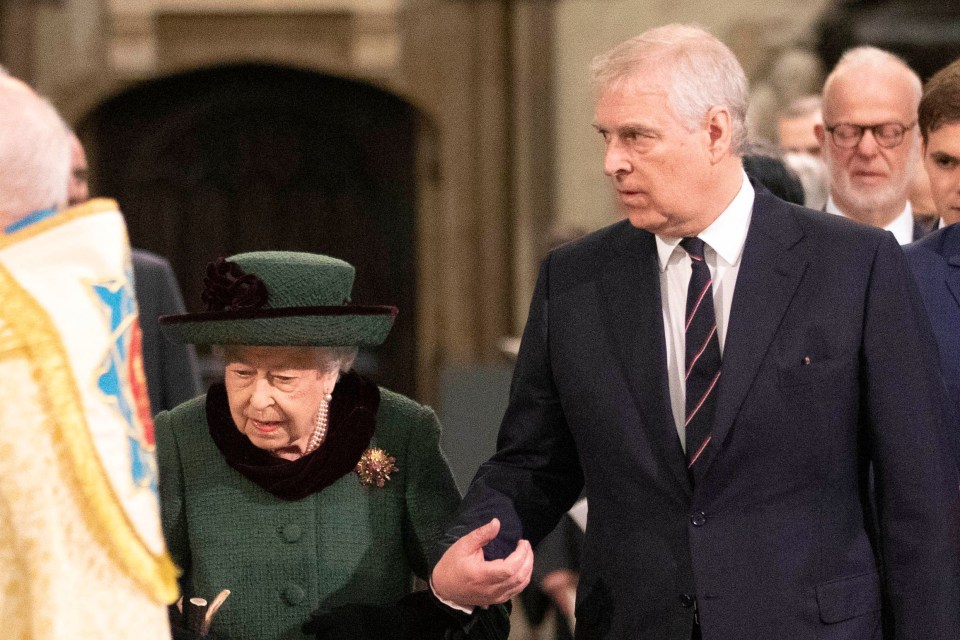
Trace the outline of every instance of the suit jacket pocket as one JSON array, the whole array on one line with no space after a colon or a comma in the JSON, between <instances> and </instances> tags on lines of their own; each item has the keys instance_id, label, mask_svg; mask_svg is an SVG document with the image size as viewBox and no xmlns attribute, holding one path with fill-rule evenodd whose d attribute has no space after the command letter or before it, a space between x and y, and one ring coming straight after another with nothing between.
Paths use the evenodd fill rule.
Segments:
<instances>
[{"instance_id":1,"label":"suit jacket pocket","mask_svg":"<svg viewBox=\"0 0 960 640\"><path fill-rule=\"evenodd\" d=\"M809 365L798 361L796 365L778 367L778 373L780 387L794 387L820 383L837 377L853 361L852 357L846 355L820 361L811 361Z\"/></svg>"},{"instance_id":2,"label":"suit jacket pocket","mask_svg":"<svg viewBox=\"0 0 960 640\"><path fill-rule=\"evenodd\" d=\"M835 580L817 585L816 592L821 621L825 623L836 623L859 616L880 611L881 605L881 588L879 574L875 571L867 573Z\"/></svg>"}]
</instances>

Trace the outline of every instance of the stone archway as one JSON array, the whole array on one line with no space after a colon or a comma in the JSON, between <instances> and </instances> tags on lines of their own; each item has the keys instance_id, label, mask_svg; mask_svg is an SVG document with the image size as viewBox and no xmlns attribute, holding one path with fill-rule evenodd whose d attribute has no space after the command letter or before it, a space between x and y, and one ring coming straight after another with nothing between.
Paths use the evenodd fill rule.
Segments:
<instances>
[{"instance_id":1,"label":"stone archway","mask_svg":"<svg viewBox=\"0 0 960 640\"><path fill-rule=\"evenodd\" d=\"M277 249L319 252L341 257L357 267L354 302L397 305L402 311L385 346L359 362L382 384L407 394L415 394L417 273L415 251L417 200L416 157L427 128L419 112L409 103L373 85L319 73L275 65L239 64L198 70L152 80L129 89L101 103L79 124L78 131L90 150L94 192L116 197L126 215L132 244L169 257L181 283L188 308L198 310L202 270L213 257L251 250Z\"/></svg>"}]
</instances>

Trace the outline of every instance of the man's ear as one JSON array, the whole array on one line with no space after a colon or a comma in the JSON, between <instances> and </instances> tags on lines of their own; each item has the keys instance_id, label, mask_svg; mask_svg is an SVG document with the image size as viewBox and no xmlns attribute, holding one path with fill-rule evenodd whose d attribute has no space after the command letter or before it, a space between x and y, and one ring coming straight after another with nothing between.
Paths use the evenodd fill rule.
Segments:
<instances>
[{"instance_id":1,"label":"man's ear","mask_svg":"<svg viewBox=\"0 0 960 640\"><path fill-rule=\"evenodd\" d=\"M716 106L710 108L706 116L706 132L708 136L708 151L711 161L716 164L732 153L733 124L731 115L726 107Z\"/></svg>"},{"instance_id":2,"label":"man's ear","mask_svg":"<svg viewBox=\"0 0 960 640\"><path fill-rule=\"evenodd\" d=\"M818 123L814 125L814 133L821 147L821 149L825 149L825 129L823 123Z\"/></svg>"}]
</instances>

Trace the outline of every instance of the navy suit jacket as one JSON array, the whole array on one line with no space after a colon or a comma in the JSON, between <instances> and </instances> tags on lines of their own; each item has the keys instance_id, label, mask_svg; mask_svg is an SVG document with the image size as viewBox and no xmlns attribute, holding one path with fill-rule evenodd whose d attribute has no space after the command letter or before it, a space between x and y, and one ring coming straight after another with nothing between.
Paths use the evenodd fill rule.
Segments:
<instances>
[{"instance_id":1,"label":"navy suit jacket","mask_svg":"<svg viewBox=\"0 0 960 640\"><path fill-rule=\"evenodd\" d=\"M945 440L945 397L938 390L934 341L902 251L890 233L789 204L758 188L732 305L711 442L704 454L704 477L692 488L670 407L655 236L622 221L551 252L541 268L494 457L479 468L444 545L496 516L502 520L501 535L486 548L488 558L507 556L521 536L535 543L549 532L585 487L590 506L577 600L577 639L689 640L697 608L705 640L866 640L880 637L881 607L888 607L890 638L936 640L960 639L960 604L957 476ZM872 462L876 478L880 540L866 523L867 469Z\"/></svg>"},{"instance_id":2,"label":"navy suit jacket","mask_svg":"<svg viewBox=\"0 0 960 640\"><path fill-rule=\"evenodd\" d=\"M939 349L941 370L957 416L960 416L960 223L946 227L904 248L932 324ZM960 465L960 425L952 433L957 461Z\"/></svg>"},{"instance_id":3,"label":"navy suit jacket","mask_svg":"<svg viewBox=\"0 0 960 640\"><path fill-rule=\"evenodd\" d=\"M131 255L134 272L134 285L142 334L144 370L153 414L170 409L200 394L202 390L196 354L192 345L175 344L164 337L160 329L158 320L161 315L174 315L186 313L181 293L172 268L168 261L153 253L133 248Z\"/></svg>"}]
</instances>

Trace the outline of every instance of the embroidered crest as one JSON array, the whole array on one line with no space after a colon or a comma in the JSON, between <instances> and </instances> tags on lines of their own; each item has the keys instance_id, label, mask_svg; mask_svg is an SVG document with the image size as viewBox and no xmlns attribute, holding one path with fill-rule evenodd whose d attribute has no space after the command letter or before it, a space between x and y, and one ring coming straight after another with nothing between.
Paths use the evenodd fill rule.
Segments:
<instances>
[{"instance_id":1,"label":"embroidered crest","mask_svg":"<svg viewBox=\"0 0 960 640\"><path fill-rule=\"evenodd\" d=\"M111 338L103 359L97 383L99 389L121 415L126 425L131 468L130 472L134 485L157 492L157 472L154 454L154 434L147 390L142 368L142 337L136 314L136 304L129 284L131 279L129 272L125 281L109 280L90 284L101 305L101 311L109 326Z\"/></svg>"}]
</instances>

